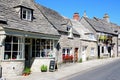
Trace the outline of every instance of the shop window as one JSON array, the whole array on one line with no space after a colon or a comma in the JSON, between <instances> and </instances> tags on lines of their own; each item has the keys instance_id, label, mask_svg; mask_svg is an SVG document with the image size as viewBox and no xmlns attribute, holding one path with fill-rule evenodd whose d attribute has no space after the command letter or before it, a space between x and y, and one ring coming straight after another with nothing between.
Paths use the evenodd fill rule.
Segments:
<instances>
[{"instance_id":1,"label":"shop window","mask_svg":"<svg viewBox=\"0 0 120 80\"><path fill-rule=\"evenodd\" d=\"M53 40L49 40L48 38L48 40L44 39L32 39L32 57L52 57L53 55L53 48L54 47L53 44L54 46L53 42L54 44Z\"/></svg>"},{"instance_id":2,"label":"shop window","mask_svg":"<svg viewBox=\"0 0 120 80\"><path fill-rule=\"evenodd\" d=\"M22 53L23 49L23 38L22 37L8 36L7 36L5 40L5 49L4 58L5 60L18 59L23 59L23 51Z\"/></svg>"}]
</instances>

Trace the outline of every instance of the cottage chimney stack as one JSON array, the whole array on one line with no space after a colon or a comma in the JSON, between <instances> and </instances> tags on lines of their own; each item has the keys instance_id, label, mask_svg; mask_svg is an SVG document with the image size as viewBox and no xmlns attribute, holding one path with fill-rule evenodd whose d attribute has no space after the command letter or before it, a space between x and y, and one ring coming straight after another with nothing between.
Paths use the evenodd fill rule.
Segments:
<instances>
[{"instance_id":1,"label":"cottage chimney stack","mask_svg":"<svg viewBox=\"0 0 120 80\"><path fill-rule=\"evenodd\" d=\"M103 18L103 19L109 23L110 22L109 17L108 13L107 15L106 13Z\"/></svg>"},{"instance_id":2,"label":"cottage chimney stack","mask_svg":"<svg viewBox=\"0 0 120 80\"><path fill-rule=\"evenodd\" d=\"M83 17L87 17L86 11L84 11Z\"/></svg>"},{"instance_id":3,"label":"cottage chimney stack","mask_svg":"<svg viewBox=\"0 0 120 80\"><path fill-rule=\"evenodd\" d=\"M79 13L74 13L73 18L75 20L79 21L80 20Z\"/></svg>"}]
</instances>

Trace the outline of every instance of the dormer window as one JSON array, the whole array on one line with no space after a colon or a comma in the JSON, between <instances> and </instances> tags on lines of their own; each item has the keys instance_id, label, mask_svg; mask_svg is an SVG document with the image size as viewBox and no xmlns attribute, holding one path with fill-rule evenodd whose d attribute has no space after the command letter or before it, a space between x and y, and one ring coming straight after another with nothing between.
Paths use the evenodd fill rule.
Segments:
<instances>
[{"instance_id":1,"label":"dormer window","mask_svg":"<svg viewBox=\"0 0 120 80\"><path fill-rule=\"evenodd\" d=\"M71 26L67 26L68 36L68 38L73 38L73 32L72 34L73 31Z\"/></svg>"},{"instance_id":2,"label":"dormer window","mask_svg":"<svg viewBox=\"0 0 120 80\"><path fill-rule=\"evenodd\" d=\"M32 10L24 8L22 8L22 14L21 15L23 20L26 20L31 21L32 19Z\"/></svg>"}]
</instances>

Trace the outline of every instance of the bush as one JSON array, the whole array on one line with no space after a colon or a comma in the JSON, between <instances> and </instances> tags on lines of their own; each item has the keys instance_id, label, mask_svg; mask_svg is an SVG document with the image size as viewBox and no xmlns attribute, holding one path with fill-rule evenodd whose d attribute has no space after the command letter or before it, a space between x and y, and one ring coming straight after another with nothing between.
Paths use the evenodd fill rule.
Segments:
<instances>
[{"instance_id":1,"label":"bush","mask_svg":"<svg viewBox=\"0 0 120 80\"><path fill-rule=\"evenodd\" d=\"M47 72L47 65L42 65L41 68L41 72Z\"/></svg>"}]
</instances>

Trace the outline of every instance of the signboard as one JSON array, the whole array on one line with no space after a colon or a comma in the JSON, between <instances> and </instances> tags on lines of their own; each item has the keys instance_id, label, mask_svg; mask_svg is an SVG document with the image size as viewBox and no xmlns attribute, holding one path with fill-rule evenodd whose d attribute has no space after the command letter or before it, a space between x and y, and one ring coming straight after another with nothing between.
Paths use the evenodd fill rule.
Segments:
<instances>
[{"instance_id":1,"label":"signboard","mask_svg":"<svg viewBox=\"0 0 120 80\"><path fill-rule=\"evenodd\" d=\"M50 62L49 69L50 73L51 72L55 71L55 62L56 61L52 60Z\"/></svg>"}]
</instances>

